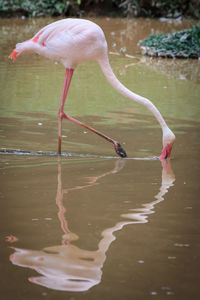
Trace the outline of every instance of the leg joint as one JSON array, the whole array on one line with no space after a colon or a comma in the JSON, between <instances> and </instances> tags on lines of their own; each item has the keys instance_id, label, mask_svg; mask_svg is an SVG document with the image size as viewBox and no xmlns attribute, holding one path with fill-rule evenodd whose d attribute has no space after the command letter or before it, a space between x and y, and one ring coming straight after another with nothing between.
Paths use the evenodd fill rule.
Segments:
<instances>
[{"instance_id":1,"label":"leg joint","mask_svg":"<svg viewBox=\"0 0 200 300\"><path fill-rule=\"evenodd\" d=\"M58 119L62 121L64 119L62 118L68 119L68 115L67 115L62 111L58 111Z\"/></svg>"}]
</instances>

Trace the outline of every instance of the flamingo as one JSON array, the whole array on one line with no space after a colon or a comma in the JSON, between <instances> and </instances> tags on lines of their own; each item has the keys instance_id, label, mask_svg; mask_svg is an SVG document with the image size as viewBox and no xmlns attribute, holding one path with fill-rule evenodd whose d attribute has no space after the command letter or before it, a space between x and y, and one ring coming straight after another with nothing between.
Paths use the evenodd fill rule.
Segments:
<instances>
[{"instance_id":1,"label":"flamingo","mask_svg":"<svg viewBox=\"0 0 200 300\"><path fill-rule=\"evenodd\" d=\"M61 62L65 68L65 75L63 88L59 104L58 111L58 155L61 155L62 127L62 120L65 119L71 121L88 129L102 137L113 144L116 152L119 156L123 157L127 156L125 151L117 141L111 138L89 126L71 117L64 112L64 107L74 70L79 63L93 60L98 62L104 74L111 86L124 96L147 107L152 113L160 124L162 131L162 137L163 149L158 159L165 159L170 157L173 144L175 140L175 136L169 128L161 114L151 101L127 89L115 76L110 65L108 57L107 43L102 29L96 24L88 20L67 18L52 23L42 28L30 39L21 43L16 44L16 47L9 57L13 62L23 53L29 53L33 52L48 58Z\"/></svg>"}]
</instances>

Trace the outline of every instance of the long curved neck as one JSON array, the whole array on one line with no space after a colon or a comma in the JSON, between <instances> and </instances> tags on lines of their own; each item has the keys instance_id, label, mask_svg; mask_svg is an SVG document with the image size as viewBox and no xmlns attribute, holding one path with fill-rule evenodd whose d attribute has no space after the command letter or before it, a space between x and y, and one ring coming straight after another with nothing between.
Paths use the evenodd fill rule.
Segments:
<instances>
[{"instance_id":1,"label":"long curved neck","mask_svg":"<svg viewBox=\"0 0 200 300\"><path fill-rule=\"evenodd\" d=\"M168 127L165 121L162 116L158 110L151 101L141 96L134 93L128 89L118 80L113 72L108 59L107 55L103 58L98 60L98 61L105 76L109 82L113 87L115 89L121 94L126 97L147 107L153 114L159 123L162 129L163 130Z\"/></svg>"}]
</instances>

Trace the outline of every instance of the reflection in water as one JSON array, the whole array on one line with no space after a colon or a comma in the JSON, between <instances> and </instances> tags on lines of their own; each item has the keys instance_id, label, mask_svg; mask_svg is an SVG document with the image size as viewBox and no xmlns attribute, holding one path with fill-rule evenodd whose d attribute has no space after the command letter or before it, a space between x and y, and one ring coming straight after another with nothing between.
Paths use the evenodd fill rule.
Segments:
<instances>
[{"instance_id":1,"label":"reflection in water","mask_svg":"<svg viewBox=\"0 0 200 300\"><path fill-rule=\"evenodd\" d=\"M110 51L109 54L117 56L122 56L126 57L129 61L129 63L124 64L126 65L121 65L119 68L119 74L121 75L125 75L126 73L126 69L130 67L132 67L138 64L145 64L145 67L151 71L152 72L153 71L159 74L162 74L170 78L176 78L182 80L189 80L197 83L200 82L200 64L194 59L181 59L161 58L145 56L135 56L127 54L122 54L118 52L116 52Z\"/></svg>"},{"instance_id":2,"label":"reflection in water","mask_svg":"<svg viewBox=\"0 0 200 300\"><path fill-rule=\"evenodd\" d=\"M175 180L175 176L171 167L171 165L170 160L161 160L162 168L162 180L160 189L159 193L155 196L155 200L149 203L143 204L143 208L134 209L130 210L133 211L130 213L121 215L121 216L135 220L135 222L131 222L132 224L135 223L144 223L148 222L148 215L154 213L154 209L155 205L164 200L164 196L168 191L168 190L172 185L173 187L173 183Z\"/></svg>"},{"instance_id":3,"label":"reflection in water","mask_svg":"<svg viewBox=\"0 0 200 300\"><path fill-rule=\"evenodd\" d=\"M60 221L61 227L64 233L62 243L67 245L69 241L78 239L78 236L75 235L70 232L67 221L65 218L65 214L66 210L63 204L63 196L71 191L76 190L84 189L89 187L95 185L97 181L98 180L103 177L110 174L114 174L118 172L123 168L125 164L125 160L118 160L116 161L114 169L108 172L106 172L98 176L95 176L87 178L88 179L88 183L82 186L76 186L72 188L64 189L62 187L61 162L59 156L58 159L58 186L57 190L56 203L59 209L58 216L58 217Z\"/></svg>"},{"instance_id":4,"label":"reflection in water","mask_svg":"<svg viewBox=\"0 0 200 300\"><path fill-rule=\"evenodd\" d=\"M158 74L162 74L170 78L176 78L182 80L189 80L198 83L200 80L200 65L198 61L194 59L167 59L159 58L157 59L145 56L142 56L142 62L146 64L145 65L150 71L154 71L158 73Z\"/></svg>"},{"instance_id":5,"label":"reflection in water","mask_svg":"<svg viewBox=\"0 0 200 300\"><path fill-rule=\"evenodd\" d=\"M113 233L122 229L125 225L132 224L144 223L148 222L148 215L154 213L155 205L164 200L164 196L168 191L169 187L173 186L173 182L175 181L175 177L171 168L170 160L161 161L162 167L162 181L160 189L153 202L143 204L143 208L132 209L126 214L119 216L127 219L116 223L113 227L103 230L101 234L102 237L99 243L96 251L91 251L79 248L71 243L79 237L75 234L71 233L65 216L65 208L63 204L63 196L71 191L83 189L90 187L96 184L99 179L105 176L119 172L127 161L118 159L113 170L97 176L91 177L86 185L73 187L68 189L63 189L62 185L61 168L61 162L59 158L58 165L58 185L56 199L56 203L59 209L58 216L64 234L62 238L62 244L55 246L45 248L41 250L34 250L22 249L14 247L15 252L10 257L10 261L15 265L30 268L38 272L41 276L29 278L29 281L46 287L52 289L58 290L79 292L88 290L92 287L100 283L102 275L102 270L106 257L106 253L110 245L116 238Z\"/></svg>"}]
</instances>

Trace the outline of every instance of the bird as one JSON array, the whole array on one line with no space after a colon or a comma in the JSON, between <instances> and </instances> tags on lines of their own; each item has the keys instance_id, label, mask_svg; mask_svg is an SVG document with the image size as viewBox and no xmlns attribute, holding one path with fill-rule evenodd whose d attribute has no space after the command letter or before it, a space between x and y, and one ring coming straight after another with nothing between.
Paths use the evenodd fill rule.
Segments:
<instances>
[{"instance_id":1,"label":"bird","mask_svg":"<svg viewBox=\"0 0 200 300\"><path fill-rule=\"evenodd\" d=\"M17 43L15 48L9 57L14 62L21 54L28 53L36 53L47 58L58 61L63 64L65 71L64 83L58 109L58 155L61 155L62 129L62 120L65 119L73 122L84 127L102 137L112 143L117 154L121 157L127 157L126 151L122 147L117 141L91 127L68 115L64 111L64 107L73 74L78 64L89 61L97 61L99 64L106 78L113 88L126 98L143 105L150 110L159 123L162 130L162 140L163 148L160 156L159 157L160 160L170 158L172 147L175 140L175 135L169 128L161 114L152 102L148 99L133 92L124 86L116 77L110 65L108 55L108 45L103 31L100 26L90 20L74 18L66 18L51 23L41 29L30 39L20 43Z\"/></svg>"}]
</instances>

